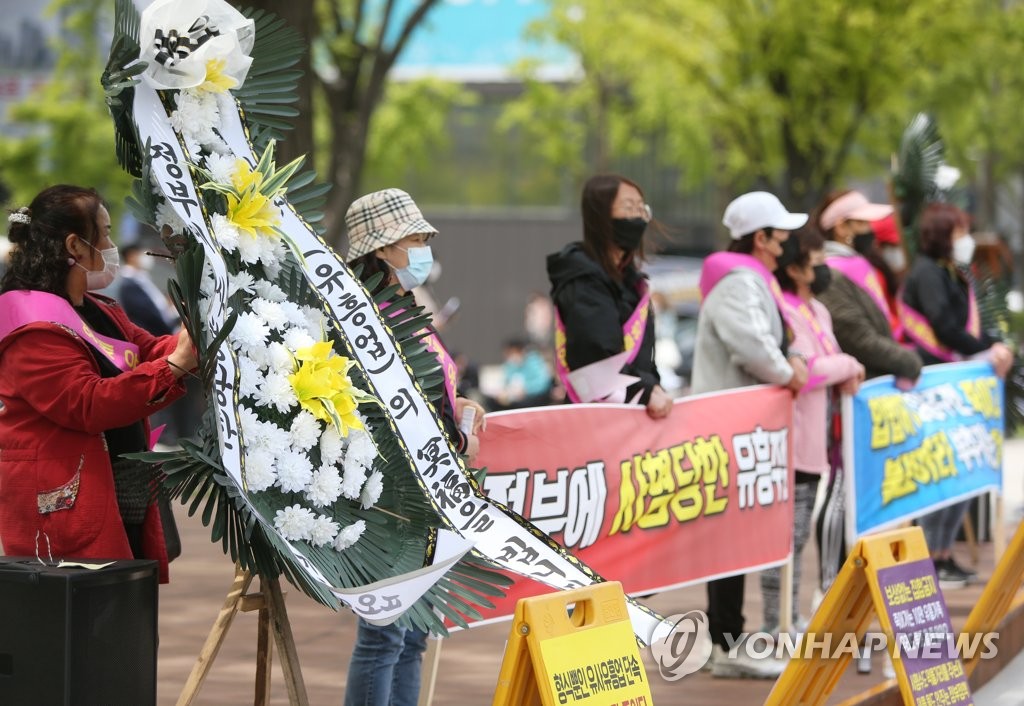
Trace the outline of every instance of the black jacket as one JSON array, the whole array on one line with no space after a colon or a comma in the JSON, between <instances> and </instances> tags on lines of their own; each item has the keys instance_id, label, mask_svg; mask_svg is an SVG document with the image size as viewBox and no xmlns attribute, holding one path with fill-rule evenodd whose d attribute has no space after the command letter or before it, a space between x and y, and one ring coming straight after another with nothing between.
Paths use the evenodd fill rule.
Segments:
<instances>
[{"instance_id":1,"label":"black jacket","mask_svg":"<svg viewBox=\"0 0 1024 706\"><path fill-rule=\"evenodd\" d=\"M918 255L906 277L902 299L911 307L927 319L937 339L946 347L966 357L987 350L995 340L984 332L977 338L966 331L969 306L968 283L956 270L944 265L929 257ZM917 349L926 364L942 362L925 351Z\"/></svg>"},{"instance_id":2,"label":"black jacket","mask_svg":"<svg viewBox=\"0 0 1024 706\"><path fill-rule=\"evenodd\" d=\"M622 328L642 299L636 287L644 276L634 268L627 269L621 283L616 282L583 250L582 243L571 243L558 253L548 255L547 272L552 285L551 295L565 328L567 363L571 371L624 351ZM627 401L643 390L639 401L646 405L654 386L661 382L654 361L655 336L653 315L649 315L640 349L634 361L622 369L622 373L640 378L639 382L627 388Z\"/></svg>"}]
</instances>

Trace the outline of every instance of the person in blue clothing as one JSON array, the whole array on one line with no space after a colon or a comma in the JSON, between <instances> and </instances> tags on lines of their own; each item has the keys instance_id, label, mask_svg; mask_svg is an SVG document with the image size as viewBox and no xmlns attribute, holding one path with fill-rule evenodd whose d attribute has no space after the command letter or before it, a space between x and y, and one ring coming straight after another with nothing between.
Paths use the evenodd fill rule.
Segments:
<instances>
[{"instance_id":1,"label":"person in blue clothing","mask_svg":"<svg viewBox=\"0 0 1024 706\"><path fill-rule=\"evenodd\" d=\"M547 363L539 352L523 340L511 339L504 344L504 361L502 368L504 387L493 407L497 409L511 409L547 405L550 401L550 396L553 380Z\"/></svg>"},{"instance_id":2,"label":"person in blue clothing","mask_svg":"<svg viewBox=\"0 0 1024 706\"><path fill-rule=\"evenodd\" d=\"M346 260L356 270L364 283L378 273L384 274L374 294L393 284L398 286L397 298L425 284L434 258L428 241L439 232L426 221L410 195L404 191L391 188L369 194L354 201L346 213L346 226L350 245ZM398 625L376 625L359 618L356 639L348 670L344 706L417 706L420 688L422 656L426 647L427 633ZM477 433L484 428L484 410L479 404L457 394L457 365L432 328L428 327L423 341L437 357L443 373L444 389L432 402L441 423L458 451L472 461L479 449ZM458 423L467 407L475 409L475 420L471 428L462 430ZM381 306L383 314L388 315L389 304Z\"/></svg>"}]
</instances>

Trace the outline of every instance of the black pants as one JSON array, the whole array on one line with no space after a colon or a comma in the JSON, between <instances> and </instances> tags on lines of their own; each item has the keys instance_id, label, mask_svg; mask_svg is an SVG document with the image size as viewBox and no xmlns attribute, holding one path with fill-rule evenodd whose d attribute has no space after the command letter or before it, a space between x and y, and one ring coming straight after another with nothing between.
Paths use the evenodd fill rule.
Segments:
<instances>
[{"instance_id":1,"label":"black pants","mask_svg":"<svg viewBox=\"0 0 1024 706\"><path fill-rule=\"evenodd\" d=\"M742 613L744 597L745 574L736 575L707 582L709 631L712 643L728 650L729 642L724 638L728 633L734 641L738 639L744 628L744 617Z\"/></svg>"}]
</instances>

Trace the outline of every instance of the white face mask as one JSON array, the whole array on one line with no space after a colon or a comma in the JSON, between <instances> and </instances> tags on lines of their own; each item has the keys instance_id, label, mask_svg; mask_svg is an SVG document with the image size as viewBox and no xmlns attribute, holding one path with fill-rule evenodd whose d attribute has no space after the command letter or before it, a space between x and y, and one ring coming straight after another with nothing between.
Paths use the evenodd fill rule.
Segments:
<instances>
[{"instance_id":1,"label":"white face mask","mask_svg":"<svg viewBox=\"0 0 1024 706\"><path fill-rule=\"evenodd\" d=\"M396 268L396 274L400 285L406 292L424 284L428 279L433 263L431 247L425 245L406 249L396 246L405 251L408 257L408 265L403 268Z\"/></svg>"},{"instance_id":2,"label":"white face mask","mask_svg":"<svg viewBox=\"0 0 1024 706\"><path fill-rule=\"evenodd\" d=\"M954 240L952 247L952 258L955 263L960 265L967 266L971 264L975 248L975 242L972 235L968 234Z\"/></svg>"},{"instance_id":3,"label":"white face mask","mask_svg":"<svg viewBox=\"0 0 1024 706\"><path fill-rule=\"evenodd\" d=\"M89 291L104 289L112 283L116 276L119 269L119 253L117 247L113 247L104 249L99 249L89 243L85 243L100 254L104 263L104 269L97 271L89 270L76 261L76 265L86 271L86 284Z\"/></svg>"},{"instance_id":4,"label":"white face mask","mask_svg":"<svg viewBox=\"0 0 1024 706\"><path fill-rule=\"evenodd\" d=\"M906 257L902 247L886 247L881 250L882 257L893 271L898 273L906 269Z\"/></svg>"}]
</instances>

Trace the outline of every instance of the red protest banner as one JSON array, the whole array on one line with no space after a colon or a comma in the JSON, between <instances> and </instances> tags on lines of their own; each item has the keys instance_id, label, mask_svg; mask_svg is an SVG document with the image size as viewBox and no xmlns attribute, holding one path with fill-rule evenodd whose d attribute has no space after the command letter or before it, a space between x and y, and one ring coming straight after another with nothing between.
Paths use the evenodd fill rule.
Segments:
<instances>
[{"instance_id":1,"label":"red protest banner","mask_svg":"<svg viewBox=\"0 0 1024 706\"><path fill-rule=\"evenodd\" d=\"M582 404L489 414L476 465L488 469L484 487L492 499L504 503L553 537L608 580L620 581L628 594L643 594L780 564L790 555L793 523L790 493L793 479L788 440L792 414L792 394L781 388L762 386L677 400L668 419L651 421L641 406ZM512 616L517 599L550 591L548 587L520 577L494 610L485 612L484 622Z\"/></svg>"}]
</instances>

